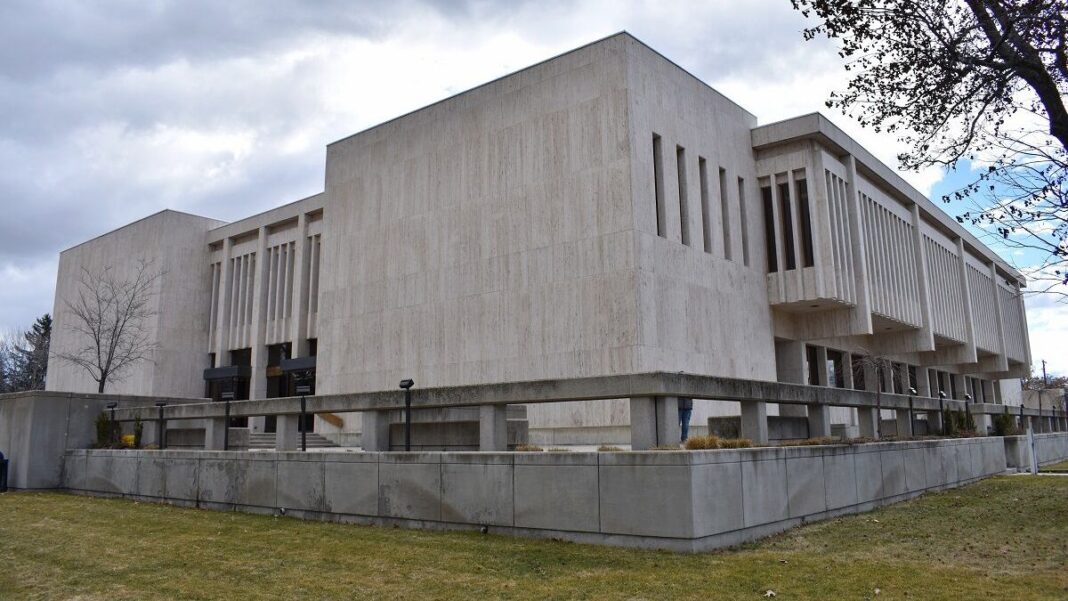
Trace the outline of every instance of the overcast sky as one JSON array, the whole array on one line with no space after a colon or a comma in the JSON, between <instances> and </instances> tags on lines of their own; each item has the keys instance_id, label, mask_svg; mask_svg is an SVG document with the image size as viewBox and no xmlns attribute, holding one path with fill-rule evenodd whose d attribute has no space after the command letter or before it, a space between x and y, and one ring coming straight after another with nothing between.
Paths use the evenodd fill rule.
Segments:
<instances>
[{"instance_id":1,"label":"overcast sky","mask_svg":"<svg viewBox=\"0 0 1068 601\"><path fill-rule=\"evenodd\" d=\"M383 0L348 1L154 0L59 2L49 0L5 0L0 3L0 36L7 50L0 54L0 305L0 331L26 327L39 314L52 311L56 266L60 250L159 210L170 208L229 221L322 191L326 143L606 35L627 30L757 115L762 124L820 109L892 167L899 148L894 140L859 129L849 118L823 108L827 95L846 79L833 45L801 40L803 21L786 0L711 0L704 2L541 1ZM1057 352L1068 331L1060 306L1035 301L1029 312L1035 356L1068 373L1068 353ZM939 171L901 174L927 193L943 178Z\"/></svg>"}]
</instances>

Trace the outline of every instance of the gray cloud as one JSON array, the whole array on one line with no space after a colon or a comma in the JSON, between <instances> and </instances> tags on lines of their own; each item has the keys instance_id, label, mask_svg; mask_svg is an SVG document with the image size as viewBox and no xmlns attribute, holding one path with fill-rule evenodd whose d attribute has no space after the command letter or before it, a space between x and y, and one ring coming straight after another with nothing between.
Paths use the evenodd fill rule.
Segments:
<instances>
[{"instance_id":1,"label":"gray cloud","mask_svg":"<svg viewBox=\"0 0 1068 601\"><path fill-rule=\"evenodd\" d=\"M0 274L18 285L0 289L0 328L22 326L50 308L58 251L166 207L227 220L236 219L322 190L324 147L328 142L440 98L625 28L708 82L745 75L756 85L804 68L805 62L826 49L800 42L801 20L784 1L687 3L587 1L389 0L303 2L294 0L265 3L252 0L73 3L44 0L10 0L0 4L0 37L9 51L0 54L0 234Z\"/></svg>"}]
</instances>

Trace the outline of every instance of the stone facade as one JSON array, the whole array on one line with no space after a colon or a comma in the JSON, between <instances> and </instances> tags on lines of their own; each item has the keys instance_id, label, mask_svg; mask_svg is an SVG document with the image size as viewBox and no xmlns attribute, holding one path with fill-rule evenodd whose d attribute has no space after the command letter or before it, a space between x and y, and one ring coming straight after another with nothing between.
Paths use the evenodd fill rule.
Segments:
<instances>
[{"instance_id":1,"label":"stone facade","mask_svg":"<svg viewBox=\"0 0 1068 601\"><path fill-rule=\"evenodd\" d=\"M65 304L82 266L128 269L136 258L157 259L166 271L158 290L157 356L112 390L130 394L199 397L206 392L201 370L240 362L251 366L250 399L277 395L278 358L317 355L316 392L323 394L392 389L405 377L421 386L450 386L664 371L737 378L904 391L999 402L1002 380L1023 375L1031 362L1018 273L819 114L758 127L757 118L628 34L620 33L327 145L325 192L231 224L166 211L61 253L54 341L57 351L74 343ZM531 407L529 413L532 439L624 443L631 410L626 399ZM53 360L48 385L51 390L90 391L94 385L84 374ZM317 417L316 429L329 436L361 432L360 415ZM695 403L693 423L739 409L710 401ZM862 433L863 422L852 409L834 409L829 420ZM865 353L893 360L883 375L851 359ZM258 417L251 428L270 427Z\"/></svg>"}]
</instances>

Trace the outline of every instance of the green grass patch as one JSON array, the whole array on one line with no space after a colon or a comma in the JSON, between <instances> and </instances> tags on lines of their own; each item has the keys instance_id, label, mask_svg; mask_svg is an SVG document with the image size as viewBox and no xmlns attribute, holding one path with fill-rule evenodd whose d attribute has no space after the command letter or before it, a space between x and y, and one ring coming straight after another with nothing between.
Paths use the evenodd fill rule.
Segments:
<instances>
[{"instance_id":1,"label":"green grass patch","mask_svg":"<svg viewBox=\"0 0 1068 601\"><path fill-rule=\"evenodd\" d=\"M1045 466L1040 468L1040 472L1057 473L1068 473L1068 461L1061 462Z\"/></svg>"},{"instance_id":2,"label":"green grass patch","mask_svg":"<svg viewBox=\"0 0 1068 601\"><path fill-rule=\"evenodd\" d=\"M447 533L331 524L49 493L11 493L0 495L0 599L548 599L763 599L766 590L774 590L776 601L799 599L946 599L1068 599L1068 478L1015 476L990 479L965 488L932 494L890 508L802 527L764 541L728 551L696 555L631 550L468 533Z\"/></svg>"}]
</instances>

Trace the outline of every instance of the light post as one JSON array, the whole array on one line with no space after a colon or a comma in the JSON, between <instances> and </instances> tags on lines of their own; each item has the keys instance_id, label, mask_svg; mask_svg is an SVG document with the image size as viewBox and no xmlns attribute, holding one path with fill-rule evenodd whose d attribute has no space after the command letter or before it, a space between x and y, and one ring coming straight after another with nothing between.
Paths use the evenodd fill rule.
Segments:
<instances>
[{"instance_id":1,"label":"light post","mask_svg":"<svg viewBox=\"0 0 1068 601\"><path fill-rule=\"evenodd\" d=\"M231 401L235 399L237 381L237 377L231 379L230 388L229 390L221 393L221 398L225 403L223 438L223 451L229 451L229 431L230 427Z\"/></svg>"},{"instance_id":2,"label":"light post","mask_svg":"<svg viewBox=\"0 0 1068 601\"><path fill-rule=\"evenodd\" d=\"M940 390L939 393L939 410L942 416L942 424L940 436L945 436L947 428L947 423L949 416L945 412L945 408L944 404L945 402L946 396L944 391Z\"/></svg>"},{"instance_id":3,"label":"light post","mask_svg":"<svg viewBox=\"0 0 1068 601\"><path fill-rule=\"evenodd\" d=\"M399 387L405 391L405 451L411 451L411 389L414 385L413 379L405 379L400 382Z\"/></svg>"},{"instance_id":4,"label":"light post","mask_svg":"<svg viewBox=\"0 0 1068 601\"><path fill-rule=\"evenodd\" d=\"M154 404L158 409L158 425L157 440L160 451L166 448L166 425L164 417L164 407L168 404L165 402L158 402Z\"/></svg>"},{"instance_id":5,"label":"light post","mask_svg":"<svg viewBox=\"0 0 1068 601\"><path fill-rule=\"evenodd\" d=\"M306 396L311 393L311 381L313 377L312 372L308 371L297 372L296 379L297 383L295 388L295 392L301 395L299 427L301 435L301 451L305 453L307 449Z\"/></svg>"},{"instance_id":6,"label":"light post","mask_svg":"<svg viewBox=\"0 0 1068 601\"><path fill-rule=\"evenodd\" d=\"M915 436L914 427L915 427L914 414L914 402L913 397L919 392L913 387L909 387L908 408L909 430L911 436Z\"/></svg>"},{"instance_id":7,"label":"light post","mask_svg":"<svg viewBox=\"0 0 1068 601\"><path fill-rule=\"evenodd\" d=\"M115 434L116 424L116 420L115 416L118 403L116 402L109 402L106 406L110 413L108 436L108 445L113 448L115 446L116 438Z\"/></svg>"}]
</instances>

